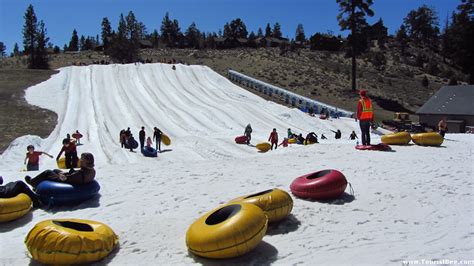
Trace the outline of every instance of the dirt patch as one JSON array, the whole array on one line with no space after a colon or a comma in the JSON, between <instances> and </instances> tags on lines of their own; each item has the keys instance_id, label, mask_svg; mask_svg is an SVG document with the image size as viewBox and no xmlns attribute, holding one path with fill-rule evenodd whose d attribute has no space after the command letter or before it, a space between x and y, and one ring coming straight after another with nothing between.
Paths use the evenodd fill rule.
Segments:
<instances>
[{"instance_id":1,"label":"dirt patch","mask_svg":"<svg viewBox=\"0 0 474 266\"><path fill-rule=\"evenodd\" d=\"M57 115L53 112L37 107L29 105L24 98L25 93L25 89L48 79L58 71L46 70L7 69L0 69L0 154L4 151L12 141L18 137L25 135L37 135L41 137L46 137L51 133L55 126L57 121Z\"/></svg>"}]
</instances>

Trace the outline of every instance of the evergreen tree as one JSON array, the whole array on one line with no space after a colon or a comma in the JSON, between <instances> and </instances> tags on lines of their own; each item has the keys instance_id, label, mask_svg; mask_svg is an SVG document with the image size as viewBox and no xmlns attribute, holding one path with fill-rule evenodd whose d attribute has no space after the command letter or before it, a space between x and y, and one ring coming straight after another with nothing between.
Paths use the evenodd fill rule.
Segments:
<instances>
[{"instance_id":1,"label":"evergreen tree","mask_svg":"<svg viewBox=\"0 0 474 266\"><path fill-rule=\"evenodd\" d=\"M13 54L14 56L18 56L20 55L19 48L18 44L16 43L15 42L13 50Z\"/></svg>"},{"instance_id":2,"label":"evergreen tree","mask_svg":"<svg viewBox=\"0 0 474 266\"><path fill-rule=\"evenodd\" d=\"M246 27L245 23L239 18L233 20L229 23L231 24L227 23L224 25L224 34L223 36L227 38L235 38L233 39L240 38L247 38L248 33Z\"/></svg>"},{"instance_id":3,"label":"evergreen tree","mask_svg":"<svg viewBox=\"0 0 474 266\"><path fill-rule=\"evenodd\" d=\"M189 46L193 48L198 49L200 48L200 44L201 34L199 30L197 28L195 23L193 21L192 23L188 28L185 33L185 36Z\"/></svg>"},{"instance_id":4,"label":"evergreen tree","mask_svg":"<svg viewBox=\"0 0 474 266\"><path fill-rule=\"evenodd\" d=\"M281 38L282 36L281 27L279 23L277 21L274 25L272 33L272 37L277 38Z\"/></svg>"},{"instance_id":5,"label":"evergreen tree","mask_svg":"<svg viewBox=\"0 0 474 266\"><path fill-rule=\"evenodd\" d=\"M252 41L256 39L257 38L254 32L253 31L249 34L248 39Z\"/></svg>"},{"instance_id":6,"label":"evergreen tree","mask_svg":"<svg viewBox=\"0 0 474 266\"><path fill-rule=\"evenodd\" d=\"M34 61L30 64L30 68L41 69L48 69L49 67L48 59L48 55L46 46L49 40L49 39L46 35L46 30L45 25L43 21L40 21L38 25L37 42L37 46L34 53Z\"/></svg>"},{"instance_id":7,"label":"evergreen tree","mask_svg":"<svg viewBox=\"0 0 474 266\"><path fill-rule=\"evenodd\" d=\"M25 22L24 26L23 27L23 36L24 54L29 56L31 58L28 60L32 61L33 52L35 47L36 42L37 28L37 18L35 14L33 6L30 4L27 9L24 16Z\"/></svg>"},{"instance_id":8,"label":"evergreen tree","mask_svg":"<svg viewBox=\"0 0 474 266\"><path fill-rule=\"evenodd\" d=\"M406 32L405 26L402 24L396 34L396 40L401 50L401 55L405 55L405 53L407 46L409 38Z\"/></svg>"},{"instance_id":9,"label":"evergreen tree","mask_svg":"<svg viewBox=\"0 0 474 266\"><path fill-rule=\"evenodd\" d=\"M83 34L82 36L81 34L81 37L79 43L79 47L81 51L83 51L87 49L86 44L86 39Z\"/></svg>"},{"instance_id":10,"label":"evergreen tree","mask_svg":"<svg viewBox=\"0 0 474 266\"><path fill-rule=\"evenodd\" d=\"M101 23L102 28L101 33L101 37L104 50L106 50L108 49L110 45L110 41L112 37L112 30L111 25L107 17L104 17L102 20L102 25Z\"/></svg>"},{"instance_id":11,"label":"evergreen tree","mask_svg":"<svg viewBox=\"0 0 474 266\"><path fill-rule=\"evenodd\" d=\"M269 23L267 23L265 30L265 37L268 38L272 36L272 31Z\"/></svg>"},{"instance_id":12,"label":"evergreen tree","mask_svg":"<svg viewBox=\"0 0 474 266\"><path fill-rule=\"evenodd\" d=\"M54 45L53 51L55 54L59 54L60 52L60 47L56 45L55 47Z\"/></svg>"},{"instance_id":13,"label":"evergreen tree","mask_svg":"<svg viewBox=\"0 0 474 266\"><path fill-rule=\"evenodd\" d=\"M295 41L298 41L302 43L306 41L306 39L304 29L302 24L298 24L296 30L295 37Z\"/></svg>"},{"instance_id":14,"label":"evergreen tree","mask_svg":"<svg viewBox=\"0 0 474 266\"><path fill-rule=\"evenodd\" d=\"M0 57L4 57L6 56L5 49L6 51L6 47L4 43L2 42L0 42Z\"/></svg>"},{"instance_id":15,"label":"evergreen tree","mask_svg":"<svg viewBox=\"0 0 474 266\"><path fill-rule=\"evenodd\" d=\"M435 9L424 5L415 10L410 11L408 15L404 19L404 24L406 28L407 33L411 40L418 44L423 44L428 46L431 48L437 48L439 31L439 20Z\"/></svg>"},{"instance_id":16,"label":"evergreen tree","mask_svg":"<svg viewBox=\"0 0 474 266\"><path fill-rule=\"evenodd\" d=\"M71 51L78 51L79 49L79 38L76 29L74 29L72 33L72 36L70 41L69 44L68 50Z\"/></svg>"},{"instance_id":17,"label":"evergreen tree","mask_svg":"<svg viewBox=\"0 0 474 266\"><path fill-rule=\"evenodd\" d=\"M365 28L367 27L367 23L365 19L365 15L372 16L375 14L369 7L373 4L373 0L336 0L340 7L340 12L338 16L339 25L341 26L341 30L351 30L351 34L349 38L349 42L351 46L352 66L352 90L355 91L356 89L356 55L362 52L363 48L364 41L365 41L365 47L367 44L367 39L364 40L364 36Z\"/></svg>"},{"instance_id":18,"label":"evergreen tree","mask_svg":"<svg viewBox=\"0 0 474 266\"><path fill-rule=\"evenodd\" d=\"M179 41L179 37L181 34L179 24L177 20L176 19L172 21L169 17L168 11L163 18L161 28L160 27L162 40L170 47L175 47L175 44Z\"/></svg>"},{"instance_id":19,"label":"evergreen tree","mask_svg":"<svg viewBox=\"0 0 474 266\"><path fill-rule=\"evenodd\" d=\"M150 41L152 42L153 48L157 48L159 44L159 35L157 30L155 29L150 36Z\"/></svg>"},{"instance_id":20,"label":"evergreen tree","mask_svg":"<svg viewBox=\"0 0 474 266\"><path fill-rule=\"evenodd\" d=\"M261 38L264 37L262 30L261 26L260 28L259 26L257 33L257 38Z\"/></svg>"},{"instance_id":21,"label":"evergreen tree","mask_svg":"<svg viewBox=\"0 0 474 266\"><path fill-rule=\"evenodd\" d=\"M131 63L136 62L139 58L139 52L138 41L132 38L132 36L136 36L136 32L132 32L133 25L131 26L127 25L127 22L122 13L120 16L117 32L113 37L112 42L110 45L109 53L112 58L117 61L121 63ZM134 24L134 18L131 16L126 19L132 24Z\"/></svg>"},{"instance_id":22,"label":"evergreen tree","mask_svg":"<svg viewBox=\"0 0 474 266\"><path fill-rule=\"evenodd\" d=\"M223 28L223 37L226 38L230 37L231 36L231 32L229 23L226 23Z\"/></svg>"}]
</instances>

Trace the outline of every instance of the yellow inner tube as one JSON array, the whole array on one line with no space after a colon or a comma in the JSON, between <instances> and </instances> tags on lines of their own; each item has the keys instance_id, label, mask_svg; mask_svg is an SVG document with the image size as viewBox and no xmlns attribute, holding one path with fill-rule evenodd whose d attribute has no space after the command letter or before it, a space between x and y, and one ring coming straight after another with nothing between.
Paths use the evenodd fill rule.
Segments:
<instances>
[{"instance_id":1,"label":"yellow inner tube","mask_svg":"<svg viewBox=\"0 0 474 266\"><path fill-rule=\"evenodd\" d=\"M262 210L258 207L252 204L240 203L230 203L219 207L207 213L192 224L189 228L186 234L186 244L190 252L203 257L212 258L230 258L239 256L248 252L254 248L259 244L266 232L268 223L268 219Z\"/></svg>"},{"instance_id":2,"label":"yellow inner tube","mask_svg":"<svg viewBox=\"0 0 474 266\"><path fill-rule=\"evenodd\" d=\"M57 165L59 169L67 169L66 166L65 157L61 157L57 162ZM81 160L79 159L78 158L77 167L78 168L80 168L81 164Z\"/></svg>"},{"instance_id":3,"label":"yellow inner tube","mask_svg":"<svg viewBox=\"0 0 474 266\"><path fill-rule=\"evenodd\" d=\"M162 141L164 145L169 146L171 144L171 140L167 135L163 134L161 136L161 141Z\"/></svg>"},{"instance_id":4,"label":"yellow inner tube","mask_svg":"<svg viewBox=\"0 0 474 266\"><path fill-rule=\"evenodd\" d=\"M415 144L425 146L439 146L443 143L444 139L443 138L439 133L435 132L431 132L427 133L421 133L412 135L412 139Z\"/></svg>"},{"instance_id":5,"label":"yellow inner tube","mask_svg":"<svg viewBox=\"0 0 474 266\"><path fill-rule=\"evenodd\" d=\"M292 144L297 143L297 139L295 138L289 138L288 141L288 143Z\"/></svg>"},{"instance_id":6,"label":"yellow inner tube","mask_svg":"<svg viewBox=\"0 0 474 266\"><path fill-rule=\"evenodd\" d=\"M105 257L115 248L118 243L118 238L111 228L102 223L88 220L74 219L55 219L53 220L46 220L39 223L32 228L25 239L25 243L33 258L38 261L45 264L79 264L97 261Z\"/></svg>"},{"instance_id":7,"label":"yellow inner tube","mask_svg":"<svg viewBox=\"0 0 474 266\"><path fill-rule=\"evenodd\" d=\"M6 222L14 220L19 218L23 216L29 212L32 206L32 202L28 195L21 193L14 197L10 198L0 198L0 222Z\"/></svg>"},{"instance_id":8,"label":"yellow inner tube","mask_svg":"<svg viewBox=\"0 0 474 266\"><path fill-rule=\"evenodd\" d=\"M290 195L286 192L282 190L275 188L250 195L244 196L231 200L230 203L239 202L253 204L257 206L262 209L267 216L270 223L279 221L287 217L290 213L292 209L293 205L293 201Z\"/></svg>"},{"instance_id":9,"label":"yellow inner tube","mask_svg":"<svg viewBox=\"0 0 474 266\"><path fill-rule=\"evenodd\" d=\"M271 149L271 144L267 142L263 142L258 144L257 143L256 148L259 150L263 152L265 152Z\"/></svg>"},{"instance_id":10,"label":"yellow inner tube","mask_svg":"<svg viewBox=\"0 0 474 266\"><path fill-rule=\"evenodd\" d=\"M385 135L384 134L381 138L382 143L389 145L406 145L411 141L411 137L410 133L406 132L400 132L391 134Z\"/></svg>"}]
</instances>

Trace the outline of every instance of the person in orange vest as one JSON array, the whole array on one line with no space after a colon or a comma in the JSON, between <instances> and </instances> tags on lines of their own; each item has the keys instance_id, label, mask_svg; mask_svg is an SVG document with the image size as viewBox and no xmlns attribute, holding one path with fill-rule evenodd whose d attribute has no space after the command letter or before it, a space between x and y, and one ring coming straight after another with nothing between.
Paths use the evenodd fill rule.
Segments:
<instances>
[{"instance_id":1,"label":"person in orange vest","mask_svg":"<svg viewBox=\"0 0 474 266\"><path fill-rule=\"evenodd\" d=\"M271 148L273 151L273 147L275 144L275 149L277 149L278 143L278 134L276 130L276 128L274 128L269 137L268 141L272 142L271 143Z\"/></svg>"},{"instance_id":2,"label":"person in orange vest","mask_svg":"<svg viewBox=\"0 0 474 266\"><path fill-rule=\"evenodd\" d=\"M370 145L370 127L372 122L374 118L373 111L372 101L368 98L366 90L360 90L359 93L361 98L359 99L357 107L357 118L359 122L361 130L361 135L362 145Z\"/></svg>"}]
</instances>

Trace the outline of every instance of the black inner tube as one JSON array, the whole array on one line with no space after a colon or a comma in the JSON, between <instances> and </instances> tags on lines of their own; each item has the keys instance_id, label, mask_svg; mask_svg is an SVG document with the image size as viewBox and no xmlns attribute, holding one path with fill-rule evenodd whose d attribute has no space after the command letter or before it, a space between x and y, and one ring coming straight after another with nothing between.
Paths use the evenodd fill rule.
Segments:
<instances>
[{"instance_id":1,"label":"black inner tube","mask_svg":"<svg viewBox=\"0 0 474 266\"><path fill-rule=\"evenodd\" d=\"M88 232L92 232L93 230L93 229L90 225L82 223L66 221L61 221L53 220L53 223L60 226L72 229L79 231Z\"/></svg>"},{"instance_id":2,"label":"black inner tube","mask_svg":"<svg viewBox=\"0 0 474 266\"><path fill-rule=\"evenodd\" d=\"M268 189L270 190L267 190L253 194L246 197L243 199L247 199L249 198L258 196L269 193L273 191L273 189Z\"/></svg>"},{"instance_id":3,"label":"black inner tube","mask_svg":"<svg viewBox=\"0 0 474 266\"><path fill-rule=\"evenodd\" d=\"M213 213L206 219L205 223L208 225L215 225L224 221L228 219L240 211L242 205L238 204L233 204L224 207L218 210Z\"/></svg>"},{"instance_id":4,"label":"black inner tube","mask_svg":"<svg viewBox=\"0 0 474 266\"><path fill-rule=\"evenodd\" d=\"M322 170L324 171L320 171L313 174L307 177L307 179L314 179L322 177L330 173L332 171L330 170Z\"/></svg>"}]
</instances>

